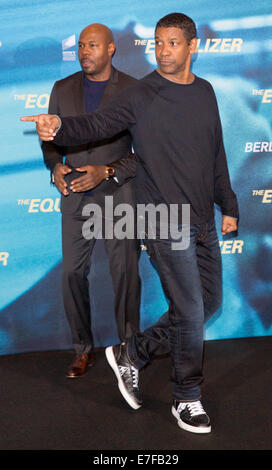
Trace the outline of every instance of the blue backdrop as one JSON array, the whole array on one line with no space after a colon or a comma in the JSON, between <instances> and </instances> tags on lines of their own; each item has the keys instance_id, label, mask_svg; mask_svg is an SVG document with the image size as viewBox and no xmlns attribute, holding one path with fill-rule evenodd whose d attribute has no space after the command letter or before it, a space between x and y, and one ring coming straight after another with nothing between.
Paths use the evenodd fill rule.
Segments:
<instances>
[{"instance_id":1,"label":"blue backdrop","mask_svg":"<svg viewBox=\"0 0 272 470\"><path fill-rule=\"evenodd\" d=\"M49 183L49 172L44 168L40 146L34 126L19 121L20 115L35 114L47 111L49 95L54 82L80 69L77 57L77 43L80 31L88 24L100 21L113 29L117 47L114 66L140 79L155 68L153 32L156 21L167 13L180 10L195 19L198 28L199 50L194 58L193 71L212 83L218 98L232 183L239 200L241 217L238 237L234 239L220 239L223 262L223 305L206 326L206 340L214 339L268 335L272 335L272 233L271 229L272 187L271 77L272 57L272 10L270 0L219 2L212 0L201 1L152 0L148 2L123 0L76 1L72 0L1 0L0 64L1 132L0 177L1 181L0 272L0 354L8 354L28 351L72 348L71 340L62 305L60 286L61 256L59 194ZM90 274L92 314L95 343L98 347L118 342L112 305L113 293L103 242L98 241ZM141 277L143 282L141 316L142 329L154 322L167 306L157 274L150 265L147 255L143 250L140 262ZM216 218L220 234L220 216L216 212Z\"/></svg>"}]
</instances>

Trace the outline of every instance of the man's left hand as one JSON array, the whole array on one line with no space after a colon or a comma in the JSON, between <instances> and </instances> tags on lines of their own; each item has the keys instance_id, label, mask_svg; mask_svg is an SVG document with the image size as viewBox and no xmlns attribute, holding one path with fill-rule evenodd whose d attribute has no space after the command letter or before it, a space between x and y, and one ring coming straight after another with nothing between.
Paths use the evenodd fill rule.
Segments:
<instances>
[{"instance_id":1,"label":"man's left hand","mask_svg":"<svg viewBox=\"0 0 272 470\"><path fill-rule=\"evenodd\" d=\"M106 166L99 166L87 165L76 169L77 171L86 173L84 175L71 181L70 189L74 192L82 192L90 190L97 186L102 181L108 176L106 170Z\"/></svg>"},{"instance_id":2,"label":"man's left hand","mask_svg":"<svg viewBox=\"0 0 272 470\"><path fill-rule=\"evenodd\" d=\"M222 235L233 232L233 231L237 231L238 226L237 225L237 219L235 218L223 215L222 220L222 230L221 228Z\"/></svg>"}]
</instances>

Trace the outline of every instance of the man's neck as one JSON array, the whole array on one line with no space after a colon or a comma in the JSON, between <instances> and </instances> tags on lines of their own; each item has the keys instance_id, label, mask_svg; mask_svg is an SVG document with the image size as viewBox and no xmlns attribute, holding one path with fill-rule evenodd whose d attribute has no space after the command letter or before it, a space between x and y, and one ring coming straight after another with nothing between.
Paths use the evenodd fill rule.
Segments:
<instances>
[{"instance_id":1,"label":"man's neck","mask_svg":"<svg viewBox=\"0 0 272 470\"><path fill-rule=\"evenodd\" d=\"M88 80L93 81L100 82L109 80L111 75L111 66L110 68L98 74L86 74L86 72L85 71L85 76Z\"/></svg>"},{"instance_id":2,"label":"man's neck","mask_svg":"<svg viewBox=\"0 0 272 470\"><path fill-rule=\"evenodd\" d=\"M194 82L195 76L191 71L185 72L187 73L173 74L167 74L163 73L158 67L157 71L159 74L168 80L175 83L184 84L190 84Z\"/></svg>"}]
</instances>

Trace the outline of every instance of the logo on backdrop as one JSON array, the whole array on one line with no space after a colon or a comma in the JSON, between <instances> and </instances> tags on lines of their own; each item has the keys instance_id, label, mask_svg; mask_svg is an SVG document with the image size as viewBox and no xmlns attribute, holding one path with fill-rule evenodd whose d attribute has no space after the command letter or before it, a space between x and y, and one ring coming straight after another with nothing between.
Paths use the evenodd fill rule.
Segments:
<instances>
[{"instance_id":1,"label":"logo on backdrop","mask_svg":"<svg viewBox=\"0 0 272 470\"><path fill-rule=\"evenodd\" d=\"M206 40L198 39L197 44L197 48L196 52L199 53L240 53L242 49L243 42L243 38L207 38ZM146 54L155 52L155 39L134 39L134 46L145 46L145 52Z\"/></svg>"},{"instance_id":2,"label":"logo on backdrop","mask_svg":"<svg viewBox=\"0 0 272 470\"><path fill-rule=\"evenodd\" d=\"M71 49L75 47L76 43L76 38L75 34L72 35L62 40L62 55L63 61L76 61L76 51Z\"/></svg>"},{"instance_id":3,"label":"logo on backdrop","mask_svg":"<svg viewBox=\"0 0 272 470\"><path fill-rule=\"evenodd\" d=\"M253 190L252 189L252 193L253 197L260 197L263 204L267 204L272 203L272 189L261 189L255 190L257 189Z\"/></svg>"},{"instance_id":4,"label":"logo on backdrop","mask_svg":"<svg viewBox=\"0 0 272 470\"><path fill-rule=\"evenodd\" d=\"M253 89L252 91L252 95L258 96L262 97L261 103L271 103L272 99L272 89Z\"/></svg>"},{"instance_id":5,"label":"logo on backdrop","mask_svg":"<svg viewBox=\"0 0 272 470\"><path fill-rule=\"evenodd\" d=\"M8 262L9 253L7 252L0 252L0 267L3 266L7 266Z\"/></svg>"},{"instance_id":6,"label":"logo on backdrop","mask_svg":"<svg viewBox=\"0 0 272 470\"><path fill-rule=\"evenodd\" d=\"M37 108L35 107L42 108L48 108L49 100L49 94L40 94L42 95L34 94L14 94L14 100L17 101L23 101L25 102L24 107L27 108Z\"/></svg>"},{"instance_id":7,"label":"logo on backdrop","mask_svg":"<svg viewBox=\"0 0 272 470\"><path fill-rule=\"evenodd\" d=\"M245 151L246 153L250 152L251 153L268 152L272 152L272 141L268 142L269 141L264 141L260 142L246 142L245 147Z\"/></svg>"},{"instance_id":8,"label":"logo on backdrop","mask_svg":"<svg viewBox=\"0 0 272 470\"><path fill-rule=\"evenodd\" d=\"M45 213L60 212L60 198L53 199L51 198L47 198L41 199L37 198L33 199L18 199L18 206L27 207L29 213L37 213L41 212Z\"/></svg>"},{"instance_id":9,"label":"logo on backdrop","mask_svg":"<svg viewBox=\"0 0 272 470\"><path fill-rule=\"evenodd\" d=\"M219 245L221 250L221 254L241 254L243 251L244 241L242 240L227 240L225 241L219 241Z\"/></svg>"}]
</instances>

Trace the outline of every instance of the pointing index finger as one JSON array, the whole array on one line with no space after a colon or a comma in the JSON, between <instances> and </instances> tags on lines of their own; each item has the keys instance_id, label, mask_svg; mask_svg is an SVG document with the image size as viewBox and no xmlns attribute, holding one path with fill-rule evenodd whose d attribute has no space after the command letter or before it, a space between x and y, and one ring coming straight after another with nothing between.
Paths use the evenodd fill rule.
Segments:
<instances>
[{"instance_id":1,"label":"pointing index finger","mask_svg":"<svg viewBox=\"0 0 272 470\"><path fill-rule=\"evenodd\" d=\"M26 116L20 117L20 120L23 121L38 122L39 118L39 116L38 115L34 115L32 116Z\"/></svg>"}]
</instances>

